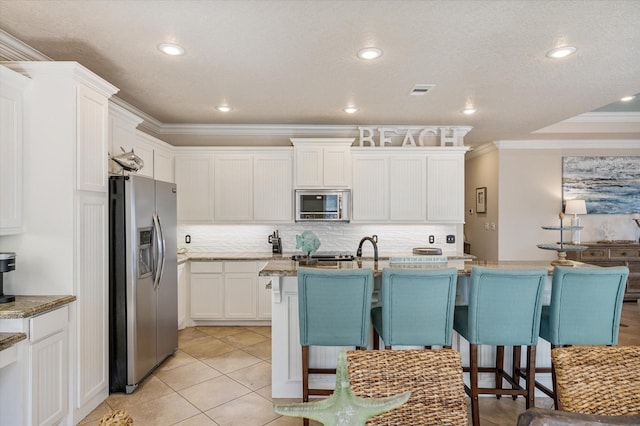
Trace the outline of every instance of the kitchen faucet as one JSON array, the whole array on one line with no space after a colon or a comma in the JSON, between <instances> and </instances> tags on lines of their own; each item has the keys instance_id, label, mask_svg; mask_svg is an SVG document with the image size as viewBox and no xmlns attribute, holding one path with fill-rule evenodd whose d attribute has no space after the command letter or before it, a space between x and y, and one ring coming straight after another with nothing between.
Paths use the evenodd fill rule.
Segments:
<instances>
[{"instance_id":1,"label":"kitchen faucet","mask_svg":"<svg viewBox=\"0 0 640 426\"><path fill-rule=\"evenodd\" d=\"M356 255L359 260L362 256L362 248L363 244L365 241L369 241L372 243L374 250L374 261L378 263L378 250L377 243L378 239L377 235L373 234L371 238L367 236L362 238L359 243Z\"/></svg>"}]
</instances>

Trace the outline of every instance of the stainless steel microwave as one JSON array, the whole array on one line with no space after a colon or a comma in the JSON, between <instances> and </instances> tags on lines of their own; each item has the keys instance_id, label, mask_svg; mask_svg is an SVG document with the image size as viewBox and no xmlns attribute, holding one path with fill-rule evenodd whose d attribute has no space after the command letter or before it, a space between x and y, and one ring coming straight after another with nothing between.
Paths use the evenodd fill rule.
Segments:
<instances>
[{"instance_id":1,"label":"stainless steel microwave","mask_svg":"<svg viewBox=\"0 0 640 426\"><path fill-rule=\"evenodd\" d=\"M339 221L350 222L351 198L351 191L348 189L339 189L335 190L323 189L294 190L295 196L296 221Z\"/></svg>"}]
</instances>

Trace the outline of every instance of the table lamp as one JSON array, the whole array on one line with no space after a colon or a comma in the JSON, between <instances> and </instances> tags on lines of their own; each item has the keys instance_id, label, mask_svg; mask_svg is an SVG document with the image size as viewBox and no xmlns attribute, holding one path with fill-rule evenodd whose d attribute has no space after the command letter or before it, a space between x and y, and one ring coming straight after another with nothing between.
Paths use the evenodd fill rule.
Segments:
<instances>
[{"instance_id":1,"label":"table lamp","mask_svg":"<svg viewBox=\"0 0 640 426\"><path fill-rule=\"evenodd\" d=\"M580 214L587 214L586 205L585 200L577 199L567 200L565 208L565 214L572 214L573 216L571 219L571 226L576 227L580 226L580 218L577 216ZM580 244L580 229L572 229L572 244Z\"/></svg>"}]
</instances>

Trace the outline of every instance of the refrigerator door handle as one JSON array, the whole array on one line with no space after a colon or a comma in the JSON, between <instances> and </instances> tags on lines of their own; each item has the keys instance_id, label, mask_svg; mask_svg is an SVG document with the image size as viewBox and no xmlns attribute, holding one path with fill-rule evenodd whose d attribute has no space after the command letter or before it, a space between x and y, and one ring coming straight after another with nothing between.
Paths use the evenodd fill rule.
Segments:
<instances>
[{"instance_id":1,"label":"refrigerator door handle","mask_svg":"<svg viewBox=\"0 0 640 426\"><path fill-rule=\"evenodd\" d=\"M155 271L154 282L153 284L155 290L159 288L161 279L163 274L165 262L165 242L163 233L162 228L159 217L156 212L153 215L153 221L155 230L156 244L156 248L155 253L156 257L155 262Z\"/></svg>"}]
</instances>

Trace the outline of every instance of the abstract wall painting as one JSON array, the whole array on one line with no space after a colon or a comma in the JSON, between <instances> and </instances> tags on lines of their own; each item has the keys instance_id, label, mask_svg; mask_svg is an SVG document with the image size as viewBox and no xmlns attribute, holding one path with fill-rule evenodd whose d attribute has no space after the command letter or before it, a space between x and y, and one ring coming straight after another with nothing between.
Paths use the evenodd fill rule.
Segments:
<instances>
[{"instance_id":1,"label":"abstract wall painting","mask_svg":"<svg viewBox=\"0 0 640 426\"><path fill-rule=\"evenodd\" d=\"M574 199L585 199L588 214L625 214L640 213L640 156L587 156L583 157L562 157L562 180L563 200Z\"/></svg>"}]
</instances>

